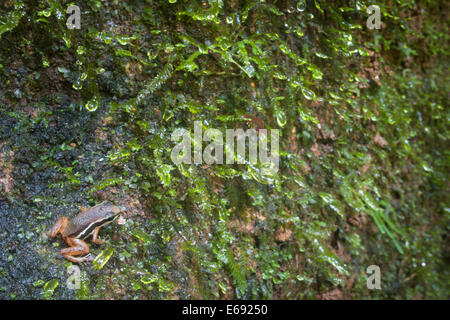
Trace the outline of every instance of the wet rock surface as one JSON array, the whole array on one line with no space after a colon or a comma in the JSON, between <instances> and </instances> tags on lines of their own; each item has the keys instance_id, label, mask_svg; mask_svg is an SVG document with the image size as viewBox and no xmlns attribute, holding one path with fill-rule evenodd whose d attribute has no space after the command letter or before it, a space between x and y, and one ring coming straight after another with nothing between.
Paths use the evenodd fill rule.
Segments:
<instances>
[{"instance_id":1,"label":"wet rock surface","mask_svg":"<svg viewBox=\"0 0 450 320\"><path fill-rule=\"evenodd\" d=\"M63 215L71 217L79 213L81 206L89 206L102 199L86 199L87 187L82 185L75 189L60 182L63 178L57 168L69 166L76 160L79 169L105 171L101 159L105 157L108 150L108 143L102 144L96 142L95 138L90 134L96 121L91 114L76 112L68 106L55 107L53 115L47 118L48 124L33 123L33 119L25 116L21 119L9 116L10 112L0 110L1 127L0 138L3 142L3 150L13 150L12 173L13 185L10 191L0 193L0 280L0 297L4 299L35 299L42 298L42 284L52 279L58 279L59 284L56 297L63 299L75 298L75 291L64 286L68 276L66 269L67 264L59 254L59 250L67 245L59 238L54 241L48 238L48 231L57 218ZM63 144L69 144L72 140L84 146L81 148L59 148ZM47 162L49 153L57 165ZM81 266L89 271L92 266Z\"/></svg>"}]
</instances>

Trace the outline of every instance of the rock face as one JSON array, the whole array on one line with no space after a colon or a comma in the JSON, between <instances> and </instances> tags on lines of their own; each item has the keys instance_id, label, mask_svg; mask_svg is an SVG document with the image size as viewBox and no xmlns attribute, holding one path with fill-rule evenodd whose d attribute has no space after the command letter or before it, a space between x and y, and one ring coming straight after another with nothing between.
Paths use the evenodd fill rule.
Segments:
<instances>
[{"instance_id":1,"label":"rock face","mask_svg":"<svg viewBox=\"0 0 450 320\"><path fill-rule=\"evenodd\" d=\"M81 12L81 29L67 29L64 2L11 0L0 3L0 298L157 299L369 299L448 298L448 128L448 26L443 16L449 11L449 1L390 1L384 5L379 29L367 28L369 0L347 1L201 1L86 1ZM75 292L66 288L67 268L58 253L63 240L49 241L46 233L57 218L107 200L126 208L125 219L101 232L106 246L91 245L90 250L102 262L82 269L82 289ZM188 162L176 163L171 157L176 129L186 132ZM367 287L367 267L374 265L381 269L381 291ZM261 161L262 142L279 147L273 162ZM227 129L235 133L236 145L215 144L206 132L226 138ZM195 127L202 133L202 145L195 142ZM209 161L223 152L223 161ZM279 132L279 141L270 133Z\"/></svg>"}]
</instances>

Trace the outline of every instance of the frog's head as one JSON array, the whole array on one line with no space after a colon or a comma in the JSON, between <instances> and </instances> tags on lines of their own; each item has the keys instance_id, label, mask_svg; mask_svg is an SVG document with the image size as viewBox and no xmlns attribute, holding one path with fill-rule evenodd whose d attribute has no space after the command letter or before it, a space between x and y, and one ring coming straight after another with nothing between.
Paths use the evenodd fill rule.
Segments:
<instances>
[{"instance_id":1,"label":"frog's head","mask_svg":"<svg viewBox=\"0 0 450 320\"><path fill-rule=\"evenodd\" d=\"M118 216L123 210L118 206L108 203L104 203L100 205L99 211L101 212L100 215L103 216L104 219L109 220L113 220L118 217Z\"/></svg>"}]
</instances>

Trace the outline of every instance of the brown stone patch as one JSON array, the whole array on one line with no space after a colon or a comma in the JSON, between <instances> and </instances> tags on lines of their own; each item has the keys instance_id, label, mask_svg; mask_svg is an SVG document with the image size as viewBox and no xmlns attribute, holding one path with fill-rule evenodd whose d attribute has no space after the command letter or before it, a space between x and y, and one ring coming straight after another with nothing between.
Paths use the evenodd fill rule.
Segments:
<instances>
[{"instance_id":1,"label":"brown stone patch","mask_svg":"<svg viewBox=\"0 0 450 320\"><path fill-rule=\"evenodd\" d=\"M287 228L281 227L276 232L275 237L276 241L283 242L284 242L290 239L291 235L292 235L292 231L291 230Z\"/></svg>"},{"instance_id":2,"label":"brown stone patch","mask_svg":"<svg viewBox=\"0 0 450 320\"><path fill-rule=\"evenodd\" d=\"M373 139L373 142L378 145L382 147L384 147L388 145L388 142L377 132Z\"/></svg>"},{"instance_id":3,"label":"brown stone patch","mask_svg":"<svg viewBox=\"0 0 450 320\"><path fill-rule=\"evenodd\" d=\"M12 176L13 172L13 168L14 152L11 150L7 152L5 147L6 143L0 141L0 192L3 192L7 194L11 193L13 186L13 181L14 181Z\"/></svg>"},{"instance_id":4,"label":"brown stone patch","mask_svg":"<svg viewBox=\"0 0 450 320\"><path fill-rule=\"evenodd\" d=\"M135 76L141 74L143 69L141 64L136 62L129 62L128 64L127 62L125 69L128 76L128 77L133 78L137 77Z\"/></svg>"},{"instance_id":5,"label":"brown stone patch","mask_svg":"<svg viewBox=\"0 0 450 320\"><path fill-rule=\"evenodd\" d=\"M342 291L340 289L336 288L321 295L320 298L324 300L342 300L344 299L344 295Z\"/></svg>"},{"instance_id":6,"label":"brown stone patch","mask_svg":"<svg viewBox=\"0 0 450 320\"><path fill-rule=\"evenodd\" d=\"M106 132L100 128L96 128L96 130L94 132L95 136L100 140L106 140L107 136L107 132Z\"/></svg>"},{"instance_id":7,"label":"brown stone patch","mask_svg":"<svg viewBox=\"0 0 450 320\"><path fill-rule=\"evenodd\" d=\"M367 224L368 221L367 216L365 213L361 213L356 216L349 218L349 223L358 228L360 228Z\"/></svg>"},{"instance_id":8,"label":"brown stone patch","mask_svg":"<svg viewBox=\"0 0 450 320\"><path fill-rule=\"evenodd\" d=\"M314 143L311 148L311 150L314 154L316 157L320 157L321 153L319 149L319 145L316 143Z\"/></svg>"}]
</instances>

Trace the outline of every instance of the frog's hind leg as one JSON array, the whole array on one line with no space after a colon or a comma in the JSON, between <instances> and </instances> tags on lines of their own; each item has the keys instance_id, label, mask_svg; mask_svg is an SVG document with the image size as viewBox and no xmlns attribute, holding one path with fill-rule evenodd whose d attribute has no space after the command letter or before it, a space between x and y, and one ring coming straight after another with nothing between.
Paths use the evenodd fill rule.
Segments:
<instances>
[{"instance_id":1,"label":"frog's hind leg","mask_svg":"<svg viewBox=\"0 0 450 320\"><path fill-rule=\"evenodd\" d=\"M79 255L88 254L89 252L89 247L86 242L82 240L74 238L67 238L66 241L70 246L69 248L62 249L60 252L63 257L70 261L77 263L88 261L92 261L92 258L90 256L82 257L73 257Z\"/></svg>"},{"instance_id":2,"label":"frog's hind leg","mask_svg":"<svg viewBox=\"0 0 450 320\"><path fill-rule=\"evenodd\" d=\"M60 218L59 218L53 226L50 232L50 237L53 238L60 232L62 232L66 227L69 222L68 218L64 216Z\"/></svg>"}]
</instances>

